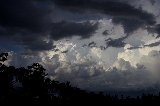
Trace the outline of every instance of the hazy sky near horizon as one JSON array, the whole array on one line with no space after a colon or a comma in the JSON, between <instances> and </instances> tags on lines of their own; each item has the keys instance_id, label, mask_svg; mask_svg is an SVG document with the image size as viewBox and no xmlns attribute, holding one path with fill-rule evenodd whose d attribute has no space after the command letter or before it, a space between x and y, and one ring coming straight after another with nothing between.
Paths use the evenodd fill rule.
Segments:
<instances>
[{"instance_id":1,"label":"hazy sky near horizon","mask_svg":"<svg viewBox=\"0 0 160 106\"><path fill-rule=\"evenodd\" d=\"M70 81L72 85L79 87L86 90L96 91L117 90L125 91L130 90L137 90L154 87L159 87L160 83L160 38L160 0L0 0L0 52L8 52L9 56L8 60L5 64L14 65L18 67L29 65L34 62L39 62L47 69L50 78L59 81Z\"/></svg>"}]
</instances>

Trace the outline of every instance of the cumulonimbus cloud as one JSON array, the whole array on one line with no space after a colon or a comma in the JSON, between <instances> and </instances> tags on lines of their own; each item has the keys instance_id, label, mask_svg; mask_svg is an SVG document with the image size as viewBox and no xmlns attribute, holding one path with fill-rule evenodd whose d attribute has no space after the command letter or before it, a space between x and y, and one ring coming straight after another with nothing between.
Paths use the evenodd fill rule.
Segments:
<instances>
[{"instance_id":1,"label":"cumulonimbus cloud","mask_svg":"<svg viewBox=\"0 0 160 106\"><path fill-rule=\"evenodd\" d=\"M94 47L87 51L86 52L86 56L85 53L79 51L77 47L72 50L73 51L68 51L67 53L55 52L56 51L44 52L41 53L37 56L25 55L20 57L15 55L10 59L8 64L16 64L20 66L23 65L18 63L18 61L23 60L24 64L29 65L29 63L34 62L39 62L45 66L47 68L49 75L50 78L55 80L64 81L70 81L73 85L81 88L86 90L97 91L119 91L142 90L148 88L158 89L153 86L159 87L160 83L159 75L160 75L159 69L159 65L160 53L159 45L152 47L145 47L134 49L127 49L131 47L132 46L128 44L124 47L124 51L120 52L117 57L116 61L106 68L106 64L108 63L102 61L103 58L102 53L105 52L100 49ZM63 46L62 50L66 50L68 48L72 48L74 44L69 44L71 45L66 45L66 47ZM159 40L154 40L149 43L145 43L147 44L154 43L152 42L157 42ZM58 45L57 44L57 48L61 49L62 44Z\"/></svg>"}]
</instances>

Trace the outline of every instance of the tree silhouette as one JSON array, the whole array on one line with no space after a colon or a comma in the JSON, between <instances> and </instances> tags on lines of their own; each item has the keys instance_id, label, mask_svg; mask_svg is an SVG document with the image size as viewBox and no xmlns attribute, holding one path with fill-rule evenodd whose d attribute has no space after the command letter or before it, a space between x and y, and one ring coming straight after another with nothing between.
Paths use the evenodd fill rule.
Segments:
<instances>
[{"instance_id":1,"label":"tree silhouette","mask_svg":"<svg viewBox=\"0 0 160 106\"><path fill-rule=\"evenodd\" d=\"M14 82L13 84L15 68L16 67L10 66L9 67L4 65L3 62L7 60L8 53L1 53L0 56L0 63L1 61L0 68L0 98L3 98L5 101L5 99L9 99L11 95L12 96L14 92Z\"/></svg>"},{"instance_id":2,"label":"tree silhouette","mask_svg":"<svg viewBox=\"0 0 160 106\"><path fill-rule=\"evenodd\" d=\"M45 77L46 75L45 70L42 65L41 65L38 63L33 63L30 67L29 65L27 69L22 68L24 69L20 69L18 70L21 71L23 70L23 73L19 74L23 77L19 78L21 79L22 86L23 84L23 89L25 93L26 94L32 99L41 99L43 98L44 100L44 96L45 98L48 92L47 87L45 83Z\"/></svg>"},{"instance_id":3,"label":"tree silhouette","mask_svg":"<svg viewBox=\"0 0 160 106\"><path fill-rule=\"evenodd\" d=\"M7 60L8 54L9 53L1 53L0 56L0 61L4 62L5 61Z\"/></svg>"},{"instance_id":4,"label":"tree silhouette","mask_svg":"<svg viewBox=\"0 0 160 106\"><path fill-rule=\"evenodd\" d=\"M104 105L113 104L128 104L126 105L132 104L136 105L137 104L151 103L158 102L159 104L160 96L160 92L159 95L147 94L143 94L142 96L138 96L135 98L133 98L129 96L119 95L115 95L111 96L110 94L106 95L102 92L100 92L97 94L93 92L88 92L84 90L82 90L76 87L72 87L70 83L71 82L61 83L59 82L48 78L46 71L42 65L38 63L34 63L26 68L22 67L18 68L16 68L13 66L6 66L3 62L7 60L8 53L1 53L0 56L0 63L1 61L0 70L0 104L5 103L3 104L8 104L12 103L13 104L17 104L21 103L21 105L24 105L24 103L29 105L33 104L54 105L59 105L72 104L76 105L77 104L86 105L99 104L97 105L106 104Z\"/></svg>"}]
</instances>

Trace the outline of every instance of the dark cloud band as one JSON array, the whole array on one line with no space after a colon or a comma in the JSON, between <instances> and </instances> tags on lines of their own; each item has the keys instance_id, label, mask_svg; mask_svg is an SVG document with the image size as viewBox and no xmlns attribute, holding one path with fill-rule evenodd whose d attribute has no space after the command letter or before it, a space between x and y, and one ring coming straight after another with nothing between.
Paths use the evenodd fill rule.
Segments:
<instances>
[{"instance_id":1,"label":"dark cloud band","mask_svg":"<svg viewBox=\"0 0 160 106\"><path fill-rule=\"evenodd\" d=\"M90 11L99 12L103 13L107 15L113 16L113 22L116 24L122 24L126 33L130 33L143 26L154 25L155 23L155 17L151 14L146 12L141 9L138 9L126 3L127 2L118 1L112 0L114 1L108 0L66 0L51 0L57 5L60 7L67 9L74 12L85 11L83 12L90 10Z\"/></svg>"},{"instance_id":2,"label":"dark cloud band","mask_svg":"<svg viewBox=\"0 0 160 106\"><path fill-rule=\"evenodd\" d=\"M80 36L83 38L87 38L91 36L98 28L98 23L94 24L88 21L82 22L73 21L73 22L66 20L55 23L53 23L54 11L53 13L54 8L53 7L57 8L61 8L61 11L65 10L73 12L78 12L81 14L88 11L96 13L101 13L111 16L113 24L121 24L124 28L125 33L129 34L139 28L149 26L153 26L155 23L155 19L153 15L146 12L141 9L138 9L133 6L129 5L125 0L73 0L45 0L47 1L37 0L1 0L0 3L0 37L6 37L12 39L20 45L24 45L28 49L36 51L49 50L53 48L53 44L52 40L58 40L62 38L75 36L76 35ZM125 43L121 39L120 43L116 43L120 41L110 41L109 46L124 46ZM154 28L154 32L158 32L159 27L158 26ZM44 41L45 37L50 40L48 42ZM64 16L65 18L65 13Z\"/></svg>"}]
</instances>

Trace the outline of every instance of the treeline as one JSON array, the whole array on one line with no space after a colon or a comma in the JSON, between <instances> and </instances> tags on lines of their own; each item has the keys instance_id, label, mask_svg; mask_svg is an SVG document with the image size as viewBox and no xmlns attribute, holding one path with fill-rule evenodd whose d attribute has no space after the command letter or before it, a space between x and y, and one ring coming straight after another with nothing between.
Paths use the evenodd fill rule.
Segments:
<instances>
[{"instance_id":1,"label":"treeline","mask_svg":"<svg viewBox=\"0 0 160 106\"><path fill-rule=\"evenodd\" d=\"M8 66L4 65L4 61L8 60L7 59L8 54L6 53L1 53L0 56L0 105L3 104L12 104L10 105L16 104L27 105L36 104L43 105L41 104L48 105L64 105L68 104L77 105L86 105L86 104L90 105L95 104L99 105L104 104L133 104L154 103L158 103L160 99L160 95L157 96L152 94L148 95L143 94L142 96L136 98L132 98L128 96L127 97L115 95L104 95L103 92L98 93L88 92L80 89L76 87L72 87L69 82L63 83L49 79L47 76L46 70L43 67L43 66L38 63L34 63L26 68L22 67L20 68L16 68L13 66Z\"/></svg>"}]
</instances>

